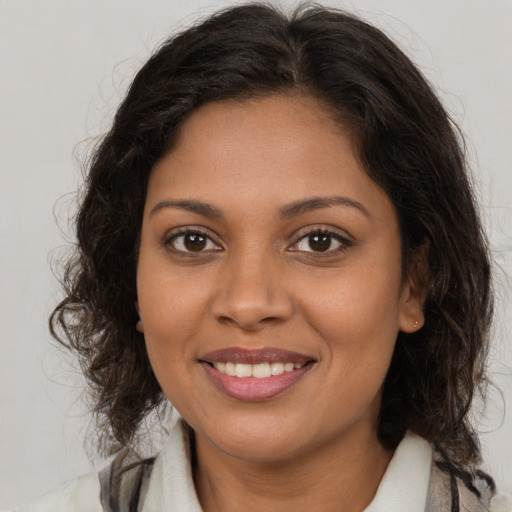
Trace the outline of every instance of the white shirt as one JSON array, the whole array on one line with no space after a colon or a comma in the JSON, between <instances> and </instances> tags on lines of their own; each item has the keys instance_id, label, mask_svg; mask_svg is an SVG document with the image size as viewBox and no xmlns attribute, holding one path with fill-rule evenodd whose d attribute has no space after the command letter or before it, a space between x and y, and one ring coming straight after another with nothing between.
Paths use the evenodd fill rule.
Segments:
<instances>
[{"instance_id":1,"label":"white shirt","mask_svg":"<svg viewBox=\"0 0 512 512\"><path fill-rule=\"evenodd\" d=\"M424 512L426 504L432 461L432 449L427 441L408 432L397 448L390 462L373 500L364 512ZM164 448L157 457L154 464L144 505L143 512L202 512L194 487L188 450L181 422L173 430ZM102 512L100 501L100 485L97 472L83 476L48 493L31 503L11 512ZM496 495L492 501L490 512L512 512L512 495Z\"/></svg>"}]
</instances>

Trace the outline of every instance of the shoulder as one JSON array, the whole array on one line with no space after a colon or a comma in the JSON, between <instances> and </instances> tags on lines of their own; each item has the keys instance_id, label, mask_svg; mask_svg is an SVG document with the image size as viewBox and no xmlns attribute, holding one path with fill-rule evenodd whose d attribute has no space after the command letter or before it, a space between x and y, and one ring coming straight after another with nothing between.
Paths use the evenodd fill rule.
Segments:
<instances>
[{"instance_id":1,"label":"shoulder","mask_svg":"<svg viewBox=\"0 0 512 512\"><path fill-rule=\"evenodd\" d=\"M72 481L60 486L28 504L12 510L11 512L56 512L60 511L73 512L102 512L102 507L100 501L100 483L97 473L91 473L82 476Z\"/></svg>"},{"instance_id":2,"label":"shoulder","mask_svg":"<svg viewBox=\"0 0 512 512\"><path fill-rule=\"evenodd\" d=\"M132 510L135 502L138 511L148 501L149 510L160 509L153 504L160 503L163 494L176 490L179 503L184 499L184 489L194 490L189 461L186 454L188 446L181 426L172 430L169 441L157 458L142 459L133 452L126 450L121 452L101 471L84 475L45 494L39 498L23 506L11 510L10 512L110 512L117 510ZM157 471L153 473L153 466L157 466ZM169 503L175 503L174 495ZM176 489L171 484L176 480Z\"/></svg>"},{"instance_id":3,"label":"shoulder","mask_svg":"<svg viewBox=\"0 0 512 512\"><path fill-rule=\"evenodd\" d=\"M440 463L439 457L433 456L427 499L426 512L437 512L441 510L452 510L455 503L455 510L462 510L470 512L512 512L512 495L508 493L497 493L492 478L478 470L473 473L467 473L460 471L449 471L446 464Z\"/></svg>"},{"instance_id":4,"label":"shoulder","mask_svg":"<svg viewBox=\"0 0 512 512\"><path fill-rule=\"evenodd\" d=\"M497 493L491 501L490 506L490 512L512 512L512 493Z\"/></svg>"},{"instance_id":5,"label":"shoulder","mask_svg":"<svg viewBox=\"0 0 512 512\"><path fill-rule=\"evenodd\" d=\"M132 510L134 501L138 502L140 497L145 493L154 459L141 460L127 452L120 452L111 463L98 473L87 474L60 486L37 499L21 507L12 510L9 512L112 512L112 510Z\"/></svg>"}]
</instances>

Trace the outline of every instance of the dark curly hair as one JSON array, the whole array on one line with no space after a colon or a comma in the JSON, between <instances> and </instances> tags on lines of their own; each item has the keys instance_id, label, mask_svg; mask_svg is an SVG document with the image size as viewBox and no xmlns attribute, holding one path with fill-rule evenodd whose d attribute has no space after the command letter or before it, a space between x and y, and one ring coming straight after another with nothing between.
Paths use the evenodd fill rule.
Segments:
<instances>
[{"instance_id":1,"label":"dark curly hair","mask_svg":"<svg viewBox=\"0 0 512 512\"><path fill-rule=\"evenodd\" d=\"M215 101L259 97L267 94L299 92L314 97L325 105L334 118L349 126L356 140L357 154L368 175L386 191L397 209L402 236L404 272L409 272L411 256L421 250L428 261L423 273L427 292L424 327L415 334L399 333L383 392L377 435L384 446L395 447L408 428L434 444L454 471L471 471L481 456L477 438L467 416L473 397L485 384L485 363L492 310L490 259L467 170L462 137L424 77L401 50L379 30L350 14L317 6L301 7L290 17L264 4L248 4L221 11L165 42L137 74L106 135L92 157L76 222L77 247L75 255L67 264L63 280L66 296L50 317L52 334L76 353L90 386L103 451L110 453L134 444L142 422L149 412L166 400L152 371L142 335L135 330L136 271L139 239L148 178L155 163L172 148L184 120L201 105Z\"/></svg>"}]
</instances>

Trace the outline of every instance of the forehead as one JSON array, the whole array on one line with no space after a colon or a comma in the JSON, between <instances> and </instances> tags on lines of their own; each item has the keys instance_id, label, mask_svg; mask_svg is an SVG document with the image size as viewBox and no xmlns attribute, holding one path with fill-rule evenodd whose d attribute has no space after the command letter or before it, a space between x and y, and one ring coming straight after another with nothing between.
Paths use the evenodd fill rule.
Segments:
<instances>
[{"instance_id":1,"label":"forehead","mask_svg":"<svg viewBox=\"0 0 512 512\"><path fill-rule=\"evenodd\" d=\"M274 95L246 101L226 101L207 104L194 112L183 124L175 146L155 166L151 174L148 192L148 202L166 199L166 194L170 199L192 198L222 204L224 208L237 203L258 207L288 203L305 197L343 195L359 202L366 202L379 214L382 207L390 208L390 202L384 191L369 178L357 159L353 138L350 132L333 118L322 103L311 97L299 95Z\"/></svg>"},{"instance_id":2,"label":"forehead","mask_svg":"<svg viewBox=\"0 0 512 512\"><path fill-rule=\"evenodd\" d=\"M335 122L334 116L324 104L312 97L297 93L275 94L244 100L228 100L209 103L192 112L180 128L178 139L172 152L178 151L200 137L203 141L212 142L224 140L224 146L217 148L227 150L242 145L247 149L266 149L266 153L277 146L286 154L297 153L304 145L305 139L310 139L317 133L316 139L320 138L329 139L336 145L340 142L337 137L342 136L348 142L352 143L352 135L342 122Z\"/></svg>"}]
</instances>

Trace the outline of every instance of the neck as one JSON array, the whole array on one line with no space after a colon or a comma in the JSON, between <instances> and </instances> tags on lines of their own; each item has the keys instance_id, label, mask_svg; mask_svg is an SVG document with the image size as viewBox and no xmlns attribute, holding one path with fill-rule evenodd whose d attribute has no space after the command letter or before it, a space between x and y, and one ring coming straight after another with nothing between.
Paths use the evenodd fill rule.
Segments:
<instances>
[{"instance_id":1,"label":"neck","mask_svg":"<svg viewBox=\"0 0 512 512\"><path fill-rule=\"evenodd\" d=\"M311 453L301 454L287 460L256 462L235 458L219 450L208 441L200 436L195 436L194 476L197 493L204 512L237 512L241 510L260 512L271 510L275 512L309 512L313 510L321 512L362 512L372 500L393 453L384 449L374 433L370 435L360 432L356 432L317 448Z\"/></svg>"}]
</instances>

